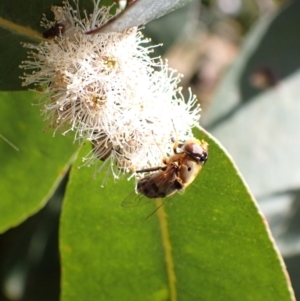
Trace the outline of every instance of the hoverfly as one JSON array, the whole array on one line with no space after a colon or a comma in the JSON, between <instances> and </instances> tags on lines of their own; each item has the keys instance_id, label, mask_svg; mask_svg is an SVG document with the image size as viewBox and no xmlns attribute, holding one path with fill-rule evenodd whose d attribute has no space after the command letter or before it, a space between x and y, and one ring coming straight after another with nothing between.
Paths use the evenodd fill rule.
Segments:
<instances>
[{"instance_id":1,"label":"hoverfly","mask_svg":"<svg viewBox=\"0 0 300 301\"><path fill-rule=\"evenodd\" d=\"M195 139L193 140L189 140L182 144L175 144L173 148L174 154L163 160L163 166L161 166L135 171L138 173L153 172L138 181L136 190L140 195L130 195L122 203L123 206L134 206L139 204L140 200L144 197L151 199L169 197L178 192L183 190L192 183L208 159L208 145L204 140L200 141Z\"/></svg>"}]
</instances>

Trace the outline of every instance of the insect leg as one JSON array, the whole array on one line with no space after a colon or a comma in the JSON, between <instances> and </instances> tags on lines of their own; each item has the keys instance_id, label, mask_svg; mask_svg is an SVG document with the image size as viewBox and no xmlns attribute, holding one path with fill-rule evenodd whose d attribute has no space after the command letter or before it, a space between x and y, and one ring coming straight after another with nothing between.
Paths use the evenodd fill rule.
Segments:
<instances>
[{"instance_id":1,"label":"insect leg","mask_svg":"<svg viewBox=\"0 0 300 301\"><path fill-rule=\"evenodd\" d=\"M151 172L160 170L164 171L165 170L167 166L159 166L155 167L152 167L140 170L137 170L136 173Z\"/></svg>"},{"instance_id":2,"label":"insect leg","mask_svg":"<svg viewBox=\"0 0 300 301\"><path fill-rule=\"evenodd\" d=\"M146 220L150 217L156 212L165 204L168 199L166 198L155 210L148 215L145 219Z\"/></svg>"}]
</instances>

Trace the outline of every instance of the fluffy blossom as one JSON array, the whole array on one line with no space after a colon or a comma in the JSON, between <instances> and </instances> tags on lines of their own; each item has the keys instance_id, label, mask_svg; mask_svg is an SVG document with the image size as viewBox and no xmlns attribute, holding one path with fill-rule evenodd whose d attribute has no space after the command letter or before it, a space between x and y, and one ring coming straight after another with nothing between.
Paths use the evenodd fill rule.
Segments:
<instances>
[{"instance_id":1,"label":"fluffy blossom","mask_svg":"<svg viewBox=\"0 0 300 301\"><path fill-rule=\"evenodd\" d=\"M90 140L94 150L87 158L90 164L96 159L111 160L115 177L121 172L134 171L149 167L161 165L162 158L171 154L174 141L177 139L182 142L192 138L191 128L198 123L200 109L194 96L190 95L186 103L179 88L180 76L159 58L153 59L148 56L153 47L142 45L149 42L136 27L123 31L86 35L87 32L106 23L111 18L110 7L99 7L99 0L94 3L94 11L89 16L85 11L81 17L77 3L75 8L65 1L63 7L51 7L56 21L48 21L44 16L42 24L46 29L44 34L45 39L39 45L25 44L24 46L30 49L27 60L22 63L21 68L34 71L23 75L23 85L33 84L42 89L41 102L45 116L56 129L60 129L65 133L71 131L75 133L74 139L81 141Z\"/></svg>"}]
</instances>

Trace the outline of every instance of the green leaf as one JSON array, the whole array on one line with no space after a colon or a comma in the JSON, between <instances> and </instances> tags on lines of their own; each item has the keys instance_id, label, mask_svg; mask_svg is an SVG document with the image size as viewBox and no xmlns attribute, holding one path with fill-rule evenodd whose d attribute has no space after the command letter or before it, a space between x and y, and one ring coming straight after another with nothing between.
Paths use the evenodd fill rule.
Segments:
<instances>
[{"instance_id":1,"label":"green leaf","mask_svg":"<svg viewBox=\"0 0 300 301\"><path fill-rule=\"evenodd\" d=\"M51 5L59 4L60 0L55 2L48 0L42 2L38 1L23 1L19 2L6 0L0 2L0 35L2 47L1 46L0 61L1 65L0 78L0 90L8 91L9 90L22 90L21 81L19 77L23 72L19 67L22 61L26 59L27 50L22 47L21 42L25 42L38 43L42 36L43 28L39 26L43 12L47 14L47 16L51 17Z\"/></svg>"},{"instance_id":2,"label":"green leaf","mask_svg":"<svg viewBox=\"0 0 300 301\"><path fill-rule=\"evenodd\" d=\"M20 92L8 93L2 92L0 95L0 132L1 136L0 143L0 164L1 168L0 189L0 194L1 198L0 207L1 216L0 223L0 233L13 226L17 225L29 216L38 211L46 202L68 169L76 148L72 143L72 139L57 134L57 137L53 138L53 129L44 133L45 124L41 119L39 107L31 105L37 102L36 94L29 92Z\"/></svg>"},{"instance_id":3,"label":"green leaf","mask_svg":"<svg viewBox=\"0 0 300 301\"><path fill-rule=\"evenodd\" d=\"M209 144L209 159L195 181L186 190L184 194L178 194L170 199L155 213L146 220L144 219L158 207L161 201L151 201L144 205L131 208L121 207L122 200L134 191L134 183L123 180L113 181L109 176L104 188L100 187L110 166L106 166L96 180L93 179L94 168L77 168L82 165L81 159L90 149L87 144L82 150L72 170L63 207L61 221L60 244L62 263L62 301L91 300L186 300L224 301L233 300L275 301L295 300L287 280L282 261L271 240L263 218L260 214L247 188L229 157L213 138L203 133L197 132L197 137L206 140Z\"/></svg>"}]
</instances>

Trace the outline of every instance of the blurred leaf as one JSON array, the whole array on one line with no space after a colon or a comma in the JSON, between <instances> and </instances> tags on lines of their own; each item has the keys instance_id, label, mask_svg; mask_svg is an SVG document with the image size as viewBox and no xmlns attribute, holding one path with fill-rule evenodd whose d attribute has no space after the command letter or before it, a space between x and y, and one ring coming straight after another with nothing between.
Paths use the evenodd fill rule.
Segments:
<instances>
[{"instance_id":1,"label":"blurred leaf","mask_svg":"<svg viewBox=\"0 0 300 301\"><path fill-rule=\"evenodd\" d=\"M163 56L167 50L171 47L179 37L191 32L191 24L197 24L197 11L200 15L200 3L193 1L169 14L163 16L148 23L142 31L145 36L151 38L151 45L162 45L159 47L154 48L155 55L159 55ZM190 13L193 12L193 14Z\"/></svg>"},{"instance_id":2,"label":"blurred leaf","mask_svg":"<svg viewBox=\"0 0 300 301\"><path fill-rule=\"evenodd\" d=\"M300 159L300 139L299 124L300 108L299 104L300 94L299 90L300 74L300 41L298 37L300 33L299 23L300 1L295 1L280 12L265 19L260 20L247 37L243 48L238 59L226 76L214 100L210 111L205 120L208 130L221 141L231 154L259 202L271 226L271 230L284 256L299 253L300 249L299 238L294 233L288 234L289 224L296 211L291 205L296 199L295 192L299 191L300 175L299 171ZM300 224L298 218L298 229Z\"/></svg>"},{"instance_id":3,"label":"blurred leaf","mask_svg":"<svg viewBox=\"0 0 300 301\"><path fill-rule=\"evenodd\" d=\"M12 34L19 30L22 34L22 29L25 36L29 36L32 38L36 38L38 37L30 34L33 34L25 30L33 30L39 33L39 38L44 28L40 26L40 22L43 14L45 14L49 19L54 20L53 12L51 10L51 6L63 6L63 0L45 0L41 1L37 0L23 1L19 1L1 0L0 5L0 27L6 28L10 28L12 30ZM83 10L87 10L89 13L93 8L93 0L79 0L79 6L83 12ZM110 0L102 0L100 5L109 5L114 1ZM70 0L69 3L74 6L74 1ZM14 26L22 26L23 28L19 27L19 28Z\"/></svg>"},{"instance_id":4,"label":"blurred leaf","mask_svg":"<svg viewBox=\"0 0 300 301\"><path fill-rule=\"evenodd\" d=\"M16 227L13 228L0 235L0 248L1 252L0 261L1 300L44 301L52 301L59 300L59 284L60 270L58 246L58 230L61 202L63 197L62 193L66 184L66 176L56 190L55 193L41 210Z\"/></svg>"},{"instance_id":5,"label":"blurred leaf","mask_svg":"<svg viewBox=\"0 0 300 301\"><path fill-rule=\"evenodd\" d=\"M121 31L133 27L143 25L153 20L161 17L187 4L190 0L166 0L162 1L158 0L136 0L117 16L105 25L99 28L99 32Z\"/></svg>"},{"instance_id":6,"label":"blurred leaf","mask_svg":"<svg viewBox=\"0 0 300 301\"><path fill-rule=\"evenodd\" d=\"M9 90L22 90L21 81L18 77L23 73L19 68L20 63L25 59L27 51L22 47L21 42L33 42L37 43L41 37L43 30L40 26L41 17L44 12L53 20L53 16L50 9L52 4L55 5L61 4L61 1L55 0L57 1L47 0L42 2L37 0L25 1L16 1L2 0L0 3L0 41L1 45L0 50L0 62L1 66L0 77L0 90L8 91Z\"/></svg>"},{"instance_id":7,"label":"blurred leaf","mask_svg":"<svg viewBox=\"0 0 300 301\"><path fill-rule=\"evenodd\" d=\"M8 30L4 28L0 28L0 37L1 41L0 54L0 62L1 66L0 77L0 90L4 91L15 90L20 90L25 88L21 86L21 81L19 77L23 72L19 69L19 66L26 57L26 50L21 46L21 42L33 42L26 37L17 34L13 34Z\"/></svg>"},{"instance_id":8,"label":"blurred leaf","mask_svg":"<svg viewBox=\"0 0 300 301\"><path fill-rule=\"evenodd\" d=\"M21 85L21 81L18 77L24 72L18 68L22 61L26 59L27 50L22 47L21 42L25 42L38 43L42 38L42 34L45 29L39 25L43 14L45 14L49 20L53 20L54 18L51 8L52 5L62 6L62 0L46 0L42 2L38 0L24 1L20 1L0 0L0 62L1 66L0 77L0 90L4 91L25 89ZM79 1L79 5L82 10L87 9L87 11L91 11L94 3L90 0ZM101 5L107 5L109 0L101 1Z\"/></svg>"},{"instance_id":9,"label":"blurred leaf","mask_svg":"<svg viewBox=\"0 0 300 301\"><path fill-rule=\"evenodd\" d=\"M291 189L298 189L300 181L300 175L298 169L300 162L300 146L298 142L300 138L299 125L300 108L299 104L300 58L300 40L295 37L300 35L300 29L298 25L298 18L300 10L300 2L296 1L272 19L266 20L261 20L248 36L239 58L224 80L214 100L210 111L205 118L206 127L221 141L231 154L245 177L256 197L260 197ZM273 81L273 85L262 90L255 86L252 76L268 76L267 69L270 76L277 76L278 83Z\"/></svg>"},{"instance_id":10,"label":"blurred leaf","mask_svg":"<svg viewBox=\"0 0 300 301\"><path fill-rule=\"evenodd\" d=\"M196 137L205 139L210 145L209 159L200 174L183 195L179 194L173 197L151 217L144 220L156 207L160 201L155 201L129 209L120 206L123 199L133 191L134 183L123 179L114 183L110 176L103 188L99 188L110 166L104 167L103 171L98 177L96 182L92 180L93 170L87 168L77 169L82 163L80 158L88 152L88 147L83 148L72 170L63 207L61 221L60 246L62 262L62 301L91 300L205 300L209 301L246 300L264 301L285 300L293 300L280 257L276 252L268 233L265 224L239 174L231 161L219 145L210 137L198 131Z\"/></svg>"},{"instance_id":11,"label":"blurred leaf","mask_svg":"<svg viewBox=\"0 0 300 301\"><path fill-rule=\"evenodd\" d=\"M53 135L53 131L44 132L45 125L40 115L40 111L38 107L33 107L32 104L37 102L36 94L28 92L20 92L8 93L2 92L0 95L0 104L1 108L0 115L0 134L19 149L18 151L5 141L0 138L0 164L1 168L0 191L1 198L0 207L1 214L0 225L0 233L11 227L16 225L40 209L45 204L68 169L72 157L76 149L70 138L64 137L58 134L54 139Z\"/></svg>"}]
</instances>

